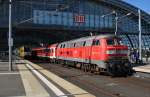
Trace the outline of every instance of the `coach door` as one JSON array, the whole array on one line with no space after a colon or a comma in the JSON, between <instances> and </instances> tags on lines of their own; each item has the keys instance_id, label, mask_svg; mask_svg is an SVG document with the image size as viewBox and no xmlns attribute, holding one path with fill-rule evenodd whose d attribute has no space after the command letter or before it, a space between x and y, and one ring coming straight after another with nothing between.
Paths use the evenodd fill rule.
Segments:
<instances>
[{"instance_id":1,"label":"coach door","mask_svg":"<svg viewBox=\"0 0 150 97\"><path fill-rule=\"evenodd\" d=\"M94 39L96 40L93 40L91 54L91 60L94 61L98 61L100 58L100 54L101 50L100 41L99 39Z\"/></svg>"}]
</instances>

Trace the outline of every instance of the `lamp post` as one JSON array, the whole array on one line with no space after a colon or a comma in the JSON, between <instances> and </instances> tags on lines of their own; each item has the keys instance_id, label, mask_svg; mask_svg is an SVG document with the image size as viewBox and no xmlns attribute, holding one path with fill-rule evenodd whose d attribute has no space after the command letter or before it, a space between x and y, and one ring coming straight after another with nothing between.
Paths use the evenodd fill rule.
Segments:
<instances>
[{"instance_id":1,"label":"lamp post","mask_svg":"<svg viewBox=\"0 0 150 97\"><path fill-rule=\"evenodd\" d=\"M119 20L128 16L132 14L131 13L127 13L126 15L119 17L118 16L117 12L116 11L112 11L111 13L104 15L100 16L103 18L107 16L109 16L113 14L115 14L115 35L117 35L118 29L118 22Z\"/></svg>"},{"instance_id":2,"label":"lamp post","mask_svg":"<svg viewBox=\"0 0 150 97\"><path fill-rule=\"evenodd\" d=\"M138 10L139 16L139 60L142 60L142 54L141 54L142 52L142 48L141 43L142 40L141 37L142 39L141 34L142 33L141 26L141 10L140 9Z\"/></svg>"},{"instance_id":3,"label":"lamp post","mask_svg":"<svg viewBox=\"0 0 150 97\"><path fill-rule=\"evenodd\" d=\"M9 53L9 71L12 71L12 48L13 44L12 31L12 0L9 0L9 30L8 39ZM60 10L64 10L70 7L68 6L65 6L61 7L55 10L58 11L60 8ZM19 24L20 24L24 23L33 19L34 18L31 18L20 22Z\"/></svg>"},{"instance_id":4,"label":"lamp post","mask_svg":"<svg viewBox=\"0 0 150 97\"><path fill-rule=\"evenodd\" d=\"M119 17L118 16L117 12L116 14L115 21L116 25L115 23L116 26L115 35L117 35L118 27L118 23L119 19L125 18L126 17L130 15L131 15L131 13L127 13L126 15Z\"/></svg>"},{"instance_id":5,"label":"lamp post","mask_svg":"<svg viewBox=\"0 0 150 97\"><path fill-rule=\"evenodd\" d=\"M118 27L118 15L119 14L115 13L115 35L117 35Z\"/></svg>"},{"instance_id":6,"label":"lamp post","mask_svg":"<svg viewBox=\"0 0 150 97\"><path fill-rule=\"evenodd\" d=\"M12 47L13 43L12 34L12 11L11 13L12 9L12 0L9 0L9 34L8 39L9 53L9 71L12 71Z\"/></svg>"}]
</instances>

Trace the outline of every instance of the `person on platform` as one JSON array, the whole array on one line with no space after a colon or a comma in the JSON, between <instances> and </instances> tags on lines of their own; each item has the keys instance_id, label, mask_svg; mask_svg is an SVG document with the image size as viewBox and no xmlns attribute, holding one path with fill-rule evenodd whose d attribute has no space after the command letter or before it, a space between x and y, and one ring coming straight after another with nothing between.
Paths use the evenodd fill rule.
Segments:
<instances>
[{"instance_id":1,"label":"person on platform","mask_svg":"<svg viewBox=\"0 0 150 97\"><path fill-rule=\"evenodd\" d=\"M134 50L134 53L135 63L139 63L139 51L138 50Z\"/></svg>"}]
</instances>

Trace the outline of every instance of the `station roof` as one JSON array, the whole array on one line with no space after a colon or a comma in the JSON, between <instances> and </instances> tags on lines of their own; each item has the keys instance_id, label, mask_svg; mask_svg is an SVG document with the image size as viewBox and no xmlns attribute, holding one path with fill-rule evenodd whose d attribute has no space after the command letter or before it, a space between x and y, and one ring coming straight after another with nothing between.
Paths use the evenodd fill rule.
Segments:
<instances>
[{"instance_id":1,"label":"station roof","mask_svg":"<svg viewBox=\"0 0 150 97\"><path fill-rule=\"evenodd\" d=\"M94 0L97 1L104 2L111 5L118 7L133 13L136 17L137 16L140 15L138 13L138 9L140 9L132 5L125 2L126 1L118 0ZM150 15L142 10L141 11L142 17L141 18L147 22L150 23Z\"/></svg>"}]
</instances>

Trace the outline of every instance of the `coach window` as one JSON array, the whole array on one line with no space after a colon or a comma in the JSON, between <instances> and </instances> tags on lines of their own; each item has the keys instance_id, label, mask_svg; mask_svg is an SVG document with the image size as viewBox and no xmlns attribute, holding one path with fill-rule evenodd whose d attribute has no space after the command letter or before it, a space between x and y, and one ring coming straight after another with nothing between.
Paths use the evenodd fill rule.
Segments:
<instances>
[{"instance_id":1,"label":"coach window","mask_svg":"<svg viewBox=\"0 0 150 97\"><path fill-rule=\"evenodd\" d=\"M83 46L87 45L86 44L86 41L84 41Z\"/></svg>"},{"instance_id":2,"label":"coach window","mask_svg":"<svg viewBox=\"0 0 150 97\"><path fill-rule=\"evenodd\" d=\"M96 45L94 46L99 45L100 45L100 41L98 40L94 40L92 44L92 45Z\"/></svg>"},{"instance_id":3,"label":"coach window","mask_svg":"<svg viewBox=\"0 0 150 97\"><path fill-rule=\"evenodd\" d=\"M64 43L63 48L65 48L65 44Z\"/></svg>"},{"instance_id":4,"label":"coach window","mask_svg":"<svg viewBox=\"0 0 150 97\"><path fill-rule=\"evenodd\" d=\"M74 47L76 47L76 43L74 43Z\"/></svg>"},{"instance_id":5,"label":"coach window","mask_svg":"<svg viewBox=\"0 0 150 97\"><path fill-rule=\"evenodd\" d=\"M96 41L94 39L92 45L95 45Z\"/></svg>"},{"instance_id":6,"label":"coach window","mask_svg":"<svg viewBox=\"0 0 150 97\"><path fill-rule=\"evenodd\" d=\"M114 45L115 44L114 39L107 39L107 45Z\"/></svg>"},{"instance_id":7,"label":"coach window","mask_svg":"<svg viewBox=\"0 0 150 97\"><path fill-rule=\"evenodd\" d=\"M100 41L98 40L96 40L96 45L100 45Z\"/></svg>"},{"instance_id":8,"label":"coach window","mask_svg":"<svg viewBox=\"0 0 150 97\"><path fill-rule=\"evenodd\" d=\"M62 44L61 43L60 48L62 48Z\"/></svg>"}]
</instances>

